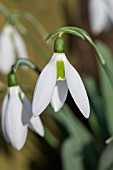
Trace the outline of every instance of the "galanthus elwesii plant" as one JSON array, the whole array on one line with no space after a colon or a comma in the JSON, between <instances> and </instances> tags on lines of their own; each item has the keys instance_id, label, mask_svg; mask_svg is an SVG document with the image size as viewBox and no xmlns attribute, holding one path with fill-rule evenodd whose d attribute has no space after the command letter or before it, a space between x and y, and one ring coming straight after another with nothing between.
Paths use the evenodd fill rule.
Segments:
<instances>
[{"instance_id":1,"label":"galanthus elwesii plant","mask_svg":"<svg viewBox=\"0 0 113 170\"><path fill-rule=\"evenodd\" d=\"M34 93L33 102L33 113L36 117L37 116L43 112L50 102L55 112L59 111L63 105L66 99L68 91L69 88L69 90L74 100L74 101L83 115L87 118L89 117L90 111L89 102L85 88L81 78L79 74L76 70L69 62L64 52L64 41L62 37L58 37L55 42L54 45L54 53L50 61L45 67L42 71L37 81Z\"/></svg>"},{"instance_id":2,"label":"galanthus elwesii plant","mask_svg":"<svg viewBox=\"0 0 113 170\"><path fill-rule=\"evenodd\" d=\"M0 35L0 72L5 73L3 74L7 74L10 70L11 66L15 62L17 57L20 58L18 57L24 58L28 58L28 56L26 48L24 41L22 37L15 27L12 25L8 23L3 27L3 29Z\"/></svg>"},{"instance_id":3,"label":"galanthus elwesii plant","mask_svg":"<svg viewBox=\"0 0 113 170\"><path fill-rule=\"evenodd\" d=\"M3 101L2 110L2 129L4 137L5 138L7 142L11 143L12 146L18 150L22 149L23 145L24 146L27 136L28 127L41 136L44 136L44 129L41 120L39 116L35 117L33 116L32 111L31 103L22 91L17 82L15 73L11 71L8 76L8 86L9 86L5 97Z\"/></svg>"},{"instance_id":4,"label":"galanthus elwesii plant","mask_svg":"<svg viewBox=\"0 0 113 170\"><path fill-rule=\"evenodd\" d=\"M113 55L105 44L99 41L95 43L87 32L81 28L70 26L66 26L55 30L47 36L46 41L55 36L57 37L54 43L52 39L48 44L51 49L50 43L54 44L54 51L50 60L43 70L39 70L37 66L27 58L27 54L23 40L19 33L26 37L38 52L37 64L40 68L40 59L45 61L48 57L48 50L46 51L45 45L40 42L34 34L36 31L43 40L47 34L47 33L37 18L32 13L19 11L16 10L10 11L0 2L0 12L4 15L7 22L1 31L0 40L0 72L6 73L10 70L8 77L8 89L6 89L5 83L5 77L1 73L0 90L0 96L2 99L2 93L6 90L6 94L1 105L1 123L3 135L8 145L4 144L2 138L1 139L0 165L1 169L8 169L11 167L17 167L17 161L20 170L26 169L38 168L45 170L49 169L60 170L109 170L113 170L113 164L113 98ZM65 33L78 37L87 42L94 51L98 58L99 62L97 62L98 70L98 81L91 76L84 75L83 82L78 72L70 62L70 58L65 54L63 37ZM89 0L90 16L90 22L93 33L98 34L107 29L110 28L110 24L113 23L113 0ZM34 90L33 81L36 77L30 72L25 76L22 71L17 73L18 66L27 66L29 67L38 74L38 79ZM72 102L64 103L67 97L68 91L71 93L72 99L85 118L88 118L90 114L90 108L91 106L91 115L90 119L86 120L80 115L76 114L76 110ZM48 107L46 111L47 115L44 116L45 129L39 116L50 103L52 107ZM19 84L16 79L18 74L21 74L19 81L23 82L31 80L30 84ZM32 105L27 95L32 98L33 89L34 91L33 101ZM28 131L30 129L32 130L27 143L26 142ZM14 149L21 150L26 145L27 147L18 154ZM28 23L35 28L29 30ZM63 4L66 10L68 5ZM16 57L22 57L20 58L15 61ZM11 166L7 168L10 162ZM13 148L9 148L11 144ZM90 107L89 105L89 98L90 99ZM35 132L35 137L32 133ZM8 159L8 164L6 163Z\"/></svg>"},{"instance_id":5,"label":"galanthus elwesii plant","mask_svg":"<svg viewBox=\"0 0 113 170\"><path fill-rule=\"evenodd\" d=\"M44 129L41 121L39 116L50 103L52 106L55 112L59 111L63 106L67 96L68 90L69 90L72 97L77 106L86 119L90 114L90 108L87 93L81 78L79 74L73 66L69 62L64 52L64 41L61 34L69 33L79 37L88 42L95 51L97 55L99 60L107 74L110 81L113 82L109 68L100 53L98 49L87 32L80 28L74 27L62 27L49 34L46 40L57 34L59 34L54 43L54 54L49 62L42 71L37 81L34 93L32 106L28 99L22 91L18 84L16 80L16 71L19 65L25 65L31 68L39 74L40 72L37 66L28 59L18 59L14 65L12 65L11 70L8 76L8 84L9 86L5 97L3 102L2 111L2 128L4 136L7 142L11 143L13 147L19 150L24 146L26 140L28 127L35 131L35 132L41 136L45 135L44 134Z\"/></svg>"}]
</instances>

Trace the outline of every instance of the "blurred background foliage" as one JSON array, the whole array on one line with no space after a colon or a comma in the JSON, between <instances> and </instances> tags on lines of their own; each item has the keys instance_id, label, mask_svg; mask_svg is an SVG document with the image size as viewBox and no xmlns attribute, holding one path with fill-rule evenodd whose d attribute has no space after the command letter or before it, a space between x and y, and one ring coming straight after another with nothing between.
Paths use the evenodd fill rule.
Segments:
<instances>
[{"instance_id":1,"label":"blurred background foliage","mask_svg":"<svg viewBox=\"0 0 113 170\"><path fill-rule=\"evenodd\" d=\"M0 170L37 170L35 169L44 170L98 170L113 170L113 142L105 144L106 139L107 139L113 135L113 88L100 64L97 60L94 52L88 44L82 40L71 35L65 35L65 51L69 60L81 74L87 90L91 107L91 114L88 120L84 118L76 106L69 93L64 107L59 112L55 113L51 107L48 107L41 116L45 129L45 134L44 139L40 137L29 130L29 131L26 143L24 147L21 151L17 151L11 146L5 142L0 127ZM113 73L113 26L110 30L95 36L92 32L89 25L88 4L88 0L45 0L41 1L35 0L0 0L10 11L17 10L32 13L40 22L47 33L41 35L30 22L24 19L20 19L21 23L25 26L33 37L32 41L25 35L23 37L26 43L30 59L36 63L41 70L44 67L51 57L53 52L53 45L52 41L48 42L47 44L44 42L48 32L49 33L57 28L64 26L77 26L87 30L93 39L99 39L96 42L97 46L102 54L112 73ZM23 72L19 68L17 76L19 84L31 101L36 80L38 75L29 69ZM0 102L1 104L6 91L7 83L7 76L0 73L1 86L0 95ZM0 12L0 29L1 31L6 21L6 17Z\"/></svg>"}]
</instances>

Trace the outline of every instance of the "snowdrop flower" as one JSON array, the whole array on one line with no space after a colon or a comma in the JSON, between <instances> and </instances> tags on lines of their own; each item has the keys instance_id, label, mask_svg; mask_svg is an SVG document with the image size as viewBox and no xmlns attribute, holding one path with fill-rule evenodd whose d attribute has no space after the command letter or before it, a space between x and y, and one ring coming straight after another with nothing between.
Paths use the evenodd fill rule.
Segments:
<instances>
[{"instance_id":1,"label":"snowdrop flower","mask_svg":"<svg viewBox=\"0 0 113 170\"><path fill-rule=\"evenodd\" d=\"M2 129L4 137L7 142L11 143L12 146L18 150L22 149L22 148L24 145L26 140L28 127L29 127L42 137L44 135L44 131L42 123L39 116L38 117L34 117L32 114L31 104L28 99L22 91L18 85L16 85L8 88L7 93L4 99L2 107Z\"/></svg>"},{"instance_id":2,"label":"snowdrop flower","mask_svg":"<svg viewBox=\"0 0 113 170\"><path fill-rule=\"evenodd\" d=\"M97 34L101 33L101 32L106 30L110 28L111 26L112 23L113 25L113 0L89 0L89 13L90 25L93 33Z\"/></svg>"},{"instance_id":3,"label":"snowdrop flower","mask_svg":"<svg viewBox=\"0 0 113 170\"><path fill-rule=\"evenodd\" d=\"M45 67L42 71L36 84L33 100L33 105L32 107L34 116L36 116L43 112L50 102L55 112L59 111L63 105L66 99L68 91L68 88L76 104L83 115L87 118L89 117L89 113L90 111L89 107L89 103L85 88L84 87L83 83L78 73L74 68L69 62L66 57L64 53L64 42L62 38L63 37L58 37L55 42L54 47L54 51L55 51L50 61Z\"/></svg>"},{"instance_id":4,"label":"snowdrop flower","mask_svg":"<svg viewBox=\"0 0 113 170\"><path fill-rule=\"evenodd\" d=\"M21 58L28 58L28 55L26 49L25 44L22 37L21 36L17 31L13 25L7 24L6 24L3 29L0 35L0 70L2 73L7 74L10 70L11 65L14 64L15 60L16 60L16 56L20 57Z\"/></svg>"}]
</instances>

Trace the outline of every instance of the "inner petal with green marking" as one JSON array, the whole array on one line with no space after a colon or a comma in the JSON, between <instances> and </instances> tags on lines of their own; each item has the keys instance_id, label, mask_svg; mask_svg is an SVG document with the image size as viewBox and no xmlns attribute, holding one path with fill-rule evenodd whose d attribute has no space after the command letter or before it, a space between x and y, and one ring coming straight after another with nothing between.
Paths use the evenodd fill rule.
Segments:
<instances>
[{"instance_id":1,"label":"inner petal with green marking","mask_svg":"<svg viewBox=\"0 0 113 170\"><path fill-rule=\"evenodd\" d=\"M58 60L56 63L57 73L57 80L64 80L65 79L65 75L64 62L62 60Z\"/></svg>"}]
</instances>

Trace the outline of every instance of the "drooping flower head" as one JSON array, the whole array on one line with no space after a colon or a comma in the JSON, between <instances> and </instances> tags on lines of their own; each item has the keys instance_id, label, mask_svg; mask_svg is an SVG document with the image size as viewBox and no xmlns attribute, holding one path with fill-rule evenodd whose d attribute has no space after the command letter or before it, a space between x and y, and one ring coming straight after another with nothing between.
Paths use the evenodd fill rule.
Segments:
<instances>
[{"instance_id":1,"label":"drooping flower head","mask_svg":"<svg viewBox=\"0 0 113 170\"><path fill-rule=\"evenodd\" d=\"M36 116L42 113L51 101L51 104L53 108L56 112L60 110L64 103L66 99L68 91L68 88L76 104L83 115L87 118L89 117L89 113L90 111L89 107L89 103L85 88L79 74L75 69L69 62L66 57L64 51L64 42L62 38L63 37L58 37L55 42L54 47L54 53L50 61L45 67L42 71L37 81L34 93L33 102L33 114Z\"/></svg>"},{"instance_id":2,"label":"drooping flower head","mask_svg":"<svg viewBox=\"0 0 113 170\"><path fill-rule=\"evenodd\" d=\"M10 75L9 76L10 81L9 82L9 87L7 91L6 95L3 101L2 108L2 129L4 137L5 138L7 142L11 143L12 146L18 150L22 149L22 148L24 145L26 140L28 128L29 127L42 137L44 135L44 131L42 123L39 116L38 117L34 117L32 114L31 103L22 91L18 85L16 81L15 76L14 74Z\"/></svg>"},{"instance_id":3,"label":"drooping flower head","mask_svg":"<svg viewBox=\"0 0 113 170\"><path fill-rule=\"evenodd\" d=\"M10 70L11 65L14 64L15 61L17 57L22 58L28 58L28 56L25 44L22 37L21 36L18 32L13 25L9 24L6 24L3 29L0 35L0 71L5 74L7 74Z\"/></svg>"}]
</instances>

